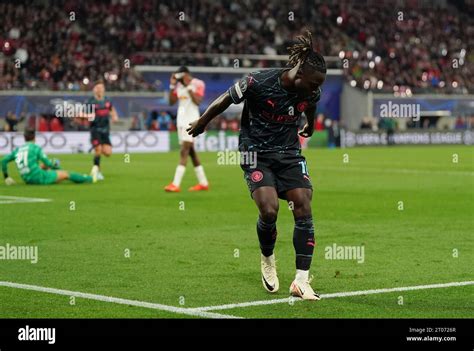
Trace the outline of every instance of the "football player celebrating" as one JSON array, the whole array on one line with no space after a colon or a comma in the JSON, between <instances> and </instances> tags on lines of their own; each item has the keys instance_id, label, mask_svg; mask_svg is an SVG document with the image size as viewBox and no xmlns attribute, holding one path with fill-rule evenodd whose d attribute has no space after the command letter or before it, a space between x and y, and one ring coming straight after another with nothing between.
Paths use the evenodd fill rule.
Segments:
<instances>
[{"instance_id":1,"label":"football player celebrating","mask_svg":"<svg viewBox=\"0 0 474 351\"><path fill-rule=\"evenodd\" d=\"M270 69L249 74L212 102L200 119L191 124L187 131L194 137L203 132L210 121L229 107L231 103L237 104L243 101L244 105L242 114L239 147L240 152L254 152L257 156L257 166L241 164L252 197L258 207L259 215L256 228L261 250L261 270L263 287L272 294L279 290L279 283L275 262L274 248L277 236L276 220L279 208L278 197L287 200L293 212L294 222L293 243L296 255L296 276L290 287L290 294L306 300L319 300L320 296L312 289L309 274L315 243L311 205L312 195L312 187L305 158L301 154L301 148L298 135L308 138L313 134L316 105L321 95L321 88L326 76L326 65L323 56L313 50L311 33L307 31L305 35L298 37L298 42L289 48L289 69ZM308 120L302 130L298 131L298 123L303 112Z\"/></svg>"},{"instance_id":2,"label":"football player celebrating","mask_svg":"<svg viewBox=\"0 0 474 351\"><path fill-rule=\"evenodd\" d=\"M172 75L170 81L170 87L169 102L172 106L179 100L177 116L177 130L180 147L180 159L179 164L176 169L173 181L165 187L165 191L170 192L180 192L180 185L185 172L188 156L190 156L194 167L196 176L198 180L198 184L188 189L190 191L204 191L209 189L209 185L202 165L201 164L194 146L194 138L186 130L190 123L198 119L200 115L199 110L199 105L203 100L205 89L205 83L197 78L193 78L188 68L183 66L179 68L177 72Z\"/></svg>"},{"instance_id":3,"label":"football player celebrating","mask_svg":"<svg viewBox=\"0 0 474 351\"><path fill-rule=\"evenodd\" d=\"M90 126L91 142L95 152L91 174L97 174L98 181L105 179L100 170L101 155L108 157L112 154L112 148L110 138L110 120L115 123L118 119L118 115L110 100L105 95L105 84L101 79L95 82L93 89L93 97L88 100L87 103L94 106L94 113L83 117L87 117L92 119Z\"/></svg>"},{"instance_id":4,"label":"football player celebrating","mask_svg":"<svg viewBox=\"0 0 474 351\"><path fill-rule=\"evenodd\" d=\"M26 129L24 133L25 144L13 150L14 151L2 159L2 171L7 185L12 185L16 183L8 174L8 163L14 160L16 164L19 174L26 184L34 184L45 185L58 183L64 180L70 180L75 183L89 183L96 182L96 178L88 175L83 175L78 173L61 170L59 166L59 161L55 160L50 160L44 153L40 146L35 144L35 130L31 129Z\"/></svg>"}]
</instances>

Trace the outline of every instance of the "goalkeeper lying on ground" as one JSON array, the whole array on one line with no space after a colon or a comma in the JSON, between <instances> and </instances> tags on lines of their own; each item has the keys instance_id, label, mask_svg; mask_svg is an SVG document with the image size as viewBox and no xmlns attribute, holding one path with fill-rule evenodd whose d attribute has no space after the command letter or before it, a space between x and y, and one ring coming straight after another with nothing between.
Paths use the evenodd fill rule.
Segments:
<instances>
[{"instance_id":1,"label":"goalkeeper lying on ground","mask_svg":"<svg viewBox=\"0 0 474 351\"><path fill-rule=\"evenodd\" d=\"M7 167L8 163L14 160L16 164L19 174L26 184L39 184L44 185L58 183L64 180L70 180L75 183L89 183L96 182L96 173L91 176L87 175L83 175L75 172L70 172L60 169L58 160L51 161L44 153L40 146L35 144L35 130L31 129L26 129L24 135L26 143L20 147L14 149L13 152L5 156L2 160L2 171L7 185L12 185L16 182L9 176Z\"/></svg>"}]
</instances>

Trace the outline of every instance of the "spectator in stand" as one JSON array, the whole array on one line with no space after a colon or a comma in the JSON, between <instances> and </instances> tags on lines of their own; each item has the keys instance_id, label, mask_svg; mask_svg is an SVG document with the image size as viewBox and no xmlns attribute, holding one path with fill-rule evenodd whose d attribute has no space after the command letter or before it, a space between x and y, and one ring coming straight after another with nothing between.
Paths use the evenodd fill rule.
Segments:
<instances>
[{"instance_id":1,"label":"spectator in stand","mask_svg":"<svg viewBox=\"0 0 474 351\"><path fill-rule=\"evenodd\" d=\"M461 7L462 1L447 0L443 6L423 7L424 1L401 1L396 14L403 13L403 18L396 16L386 1L371 1L368 7L364 1L349 0L329 2L298 0L288 1L274 0L258 1L236 0L223 1L207 0L192 1L160 0L141 1L137 0L83 0L79 2L70 0L10 0L0 2L0 49L0 89L90 90L88 85L100 78L105 79L110 90L154 90L153 85L144 81L141 75L123 63L129 59L130 67L140 64L229 66L236 54L286 54L286 47L302 28L287 20L290 9L299 22L308 24L308 29L316 33L314 47L325 55L348 59L349 67L344 67L345 76L353 85L361 88L406 95L421 91L451 93L474 92L474 55L470 49L474 46L474 26L472 13ZM268 60L248 60L242 60L242 66L269 67ZM225 53L218 58L203 57L202 53ZM174 15L182 11L186 14L186 21L178 21ZM21 61L22 69L15 67L16 58ZM75 12L75 20L71 21L66 15Z\"/></svg>"},{"instance_id":2,"label":"spectator in stand","mask_svg":"<svg viewBox=\"0 0 474 351\"><path fill-rule=\"evenodd\" d=\"M149 130L155 130L157 129L156 122L158 118L158 112L155 110L153 110L149 115L145 123L146 129Z\"/></svg>"},{"instance_id":3,"label":"spectator in stand","mask_svg":"<svg viewBox=\"0 0 474 351\"><path fill-rule=\"evenodd\" d=\"M50 130L53 132L57 132L64 131L63 123L61 122L64 120L52 116L50 120Z\"/></svg>"},{"instance_id":4,"label":"spectator in stand","mask_svg":"<svg viewBox=\"0 0 474 351\"><path fill-rule=\"evenodd\" d=\"M467 125L464 118L465 117L459 116L456 119L455 125L455 129L458 130L462 130L467 128Z\"/></svg>"},{"instance_id":5,"label":"spectator in stand","mask_svg":"<svg viewBox=\"0 0 474 351\"><path fill-rule=\"evenodd\" d=\"M387 144L389 145L393 145L395 144L394 137L395 130L397 129L397 123L395 119L393 118L381 118L379 122L379 128L381 129L385 129L387 134Z\"/></svg>"},{"instance_id":6,"label":"spectator in stand","mask_svg":"<svg viewBox=\"0 0 474 351\"><path fill-rule=\"evenodd\" d=\"M319 113L315 121L315 130L318 131L323 131L325 129L324 122L325 118L324 114L320 113Z\"/></svg>"},{"instance_id":7,"label":"spectator in stand","mask_svg":"<svg viewBox=\"0 0 474 351\"><path fill-rule=\"evenodd\" d=\"M157 119L158 129L166 131L171 129L171 125L172 121L171 116L167 111L161 111L158 116Z\"/></svg>"},{"instance_id":8,"label":"spectator in stand","mask_svg":"<svg viewBox=\"0 0 474 351\"><path fill-rule=\"evenodd\" d=\"M222 115L217 118L218 122L218 124L217 128L224 131L228 129L228 122L226 118Z\"/></svg>"},{"instance_id":9,"label":"spectator in stand","mask_svg":"<svg viewBox=\"0 0 474 351\"><path fill-rule=\"evenodd\" d=\"M236 117L236 118L231 119L228 124L228 130L235 132L238 132L240 128L240 118Z\"/></svg>"},{"instance_id":10,"label":"spectator in stand","mask_svg":"<svg viewBox=\"0 0 474 351\"><path fill-rule=\"evenodd\" d=\"M22 122L25 118L25 114L21 114L21 117L18 119L16 115L11 111L8 111L6 116L5 121L4 131L9 132L17 132L18 130L18 124Z\"/></svg>"},{"instance_id":11,"label":"spectator in stand","mask_svg":"<svg viewBox=\"0 0 474 351\"><path fill-rule=\"evenodd\" d=\"M141 125L141 123L139 117L137 115L133 115L135 116L132 116L131 123L129 130L132 131L138 131L142 130Z\"/></svg>"},{"instance_id":12,"label":"spectator in stand","mask_svg":"<svg viewBox=\"0 0 474 351\"><path fill-rule=\"evenodd\" d=\"M364 116L362 120L360 125L360 129L365 130L371 130L373 129L372 118L369 116Z\"/></svg>"}]
</instances>

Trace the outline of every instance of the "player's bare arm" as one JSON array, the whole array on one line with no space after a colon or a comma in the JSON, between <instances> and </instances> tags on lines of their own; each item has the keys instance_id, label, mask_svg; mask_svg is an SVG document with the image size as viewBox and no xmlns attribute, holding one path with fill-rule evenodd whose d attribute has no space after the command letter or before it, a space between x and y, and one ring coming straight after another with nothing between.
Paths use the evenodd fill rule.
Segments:
<instances>
[{"instance_id":1,"label":"player's bare arm","mask_svg":"<svg viewBox=\"0 0 474 351\"><path fill-rule=\"evenodd\" d=\"M169 103L170 105L174 105L176 103L178 99L177 94L175 90L177 82L177 80L174 74L172 74L170 78L170 84L169 89L170 87L169 98Z\"/></svg>"},{"instance_id":2,"label":"player's bare arm","mask_svg":"<svg viewBox=\"0 0 474 351\"><path fill-rule=\"evenodd\" d=\"M307 121L305 125L303 127L299 132L298 134L301 136L306 138L311 137L314 131L314 120L316 112L316 106L312 107L308 107L305 112L306 117Z\"/></svg>"},{"instance_id":3,"label":"player's bare arm","mask_svg":"<svg viewBox=\"0 0 474 351\"><path fill-rule=\"evenodd\" d=\"M205 129L209 122L214 118L225 111L232 103L232 101L228 92L225 92L212 102L201 117L197 120L191 123L189 128L187 128L187 132L194 137L195 137L204 132Z\"/></svg>"},{"instance_id":4,"label":"player's bare arm","mask_svg":"<svg viewBox=\"0 0 474 351\"><path fill-rule=\"evenodd\" d=\"M16 184L16 183L13 178L10 177L8 173L8 163L12 162L15 158L15 157L14 153L10 153L9 155L4 156L4 157L1 162L2 170L2 172L4 176L4 180L6 185L12 185Z\"/></svg>"},{"instance_id":5,"label":"player's bare arm","mask_svg":"<svg viewBox=\"0 0 474 351\"><path fill-rule=\"evenodd\" d=\"M117 111L116 111L115 107L112 107L111 112L111 118L112 122L117 122L119 118L118 115Z\"/></svg>"},{"instance_id":6,"label":"player's bare arm","mask_svg":"<svg viewBox=\"0 0 474 351\"><path fill-rule=\"evenodd\" d=\"M76 117L76 118L87 119L91 119L95 117L95 113L88 113L80 112Z\"/></svg>"}]
</instances>

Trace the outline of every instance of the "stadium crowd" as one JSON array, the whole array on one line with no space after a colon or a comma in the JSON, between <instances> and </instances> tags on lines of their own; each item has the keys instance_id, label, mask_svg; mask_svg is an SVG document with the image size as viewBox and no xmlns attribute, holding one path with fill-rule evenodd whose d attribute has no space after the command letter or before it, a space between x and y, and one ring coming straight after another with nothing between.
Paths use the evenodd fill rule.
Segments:
<instances>
[{"instance_id":1,"label":"stadium crowd","mask_svg":"<svg viewBox=\"0 0 474 351\"><path fill-rule=\"evenodd\" d=\"M474 47L474 23L472 12L449 5L445 8L428 8L387 6L384 2L347 0L335 2L311 0L273 0L261 1L239 0L226 1L204 0L108 0L100 2L89 0L76 1L70 0L8 0L0 3L2 18L0 25L0 89L29 89L84 90L97 78L106 78L109 90L154 90L153 83L145 81L132 67L138 64L232 66L235 55L249 54L284 55L291 40L306 27L314 33L315 48L328 57L334 57L352 86L408 95L421 91L452 93L474 92L474 53L467 49ZM271 66L276 62L268 60L243 60L242 65ZM209 54L222 54L213 57Z\"/></svg>"}]
</instances>

